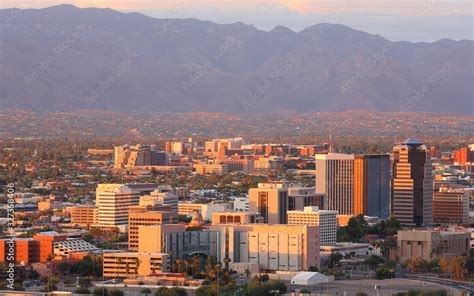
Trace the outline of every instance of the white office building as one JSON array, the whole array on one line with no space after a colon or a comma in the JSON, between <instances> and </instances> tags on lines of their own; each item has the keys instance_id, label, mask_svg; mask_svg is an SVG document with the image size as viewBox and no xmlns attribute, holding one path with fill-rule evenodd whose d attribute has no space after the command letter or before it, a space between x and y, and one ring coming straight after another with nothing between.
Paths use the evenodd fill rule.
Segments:
<instances>
[{"instance_id":1,"label":"white office building","mask_svg":"<svg viewBox=\"0 0 474 296\"><path fill-rule=\"evenodd\" d=\"M337 211L327 210L321 210L317 207L305 207L303 211L288 211L288 224L293 225L312 225L319 226L320 238L320 246L330 246L336 244L337 230Z\"/></svg>"}]
</instances>

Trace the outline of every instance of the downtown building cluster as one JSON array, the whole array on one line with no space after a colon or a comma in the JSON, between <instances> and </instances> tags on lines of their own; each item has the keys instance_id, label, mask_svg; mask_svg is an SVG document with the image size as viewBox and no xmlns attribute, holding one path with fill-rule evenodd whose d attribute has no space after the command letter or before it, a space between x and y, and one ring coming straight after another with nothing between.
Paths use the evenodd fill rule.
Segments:
<instances>
[{"instance_id":1,"label":"downtown building cluster","mask_svg":"<svg viewBox=\"0 0 474 296\"><path fill-rule=\"evenodd\" d=\"M202 201L218 193L213 189L204 189L191 192L187 189L152 183L128 182L117 184L97 184L94 203L68 205L64 211L69 214L69 226L84 229L97 229L104 232L117 231L126 234L127 241L116 244L112 249L100 249L71 234L44 232L30 238L17 240L16 263L25 265L65 260L79 260L88 254L100 255L103 260L103 278L167 284L193 285L197 283L176 270L176 261L192 256L214 257L225 268L239 272L264 273L300 272L320 267L329 254L337 252L365 256L378 253L370 244L342 243L337 241L337 230L353 217L362 215L366 220L377 221L395 218L406 228L397 234L399 261L416 256L428 258L432 250L447 244L446 254L461 254L470 248L470 233L461 228L448 231L433 225L464 225L469 223L469 199L472 192L455 182L449 182L444 178L448 169L471 166L470 149L453 152L455 163L446 167L439 160L439 152L415 139L409 139L395 146L391 154L352 154L334 153L328 145L246 144L242 138L208 140L201 145L191 139L184 142L166 142L164 151L153 145L118 146L104 154L114 153L113 173L132 180L161 173L189 172L197 175L232 174L272 176L273 180L258 183L241 196L233 196L227 200ZM273 177L286 170L290 161L294 173L310 175L315 181L313 186L305 186L299 182ZM61 206L54 201L41 199L38 204L51 210ZM1 240L0 254L5 254L6 240Z\"/></svg>"}]
</instances>

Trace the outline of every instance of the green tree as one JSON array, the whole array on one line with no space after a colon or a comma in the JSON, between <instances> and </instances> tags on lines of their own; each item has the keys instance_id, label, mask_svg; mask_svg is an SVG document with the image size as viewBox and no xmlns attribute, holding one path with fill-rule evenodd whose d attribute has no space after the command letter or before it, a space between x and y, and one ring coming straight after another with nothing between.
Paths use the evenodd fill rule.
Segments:
<instances>
[{"instance_id":1,"label":"green tree","mask_svg":"<svg viewBox=\"0 0 474 296\"><path fill-rule=\"evenodd\" d=\"M337 232L337 240L343 242L361 242L368 232L368 225L365 221L363 215L357 215L359 216L349 218L348 225L344 227L340 227Z\"/></svg>"},{"instance_id":2,"label":"green tree","mask_svg":"<svg viewBox=\"0 0 474 296\"><path fill-rule=\"evenodd\" d=\"M365 263L372 269L376 268L376 267L385 262L385 261L382 257L375 255L371 255L370 257L365 260Z\"/></svg>"},{"instance_id":3,"label":"green tree","mask_svg":"<svg viewBox=\"0 0 474 296\"><path fill-rule=\"evenodd\" d=\"M154 295L157 296L187 296L187 293L185 289L177 287L170 288L164 287L160 287L155 293Z\"/></svg>"},{"instance_id":4,"label":"green tree","mask_svg":"<svg viewBox=\"0 0 474 296\"><path fill-rule=\"evenodd\" d=\"M148 288L143 288L140 290L140 294L145 294L145 296L149 296L147 295L152 293L152 291Z\"/></svg>"},{"instance_id":5,"label":"green tree","mask_svg":"<svg viewBox=\"0 0 474 296\"><path fill-rule=\"evenodd\" d=\"M393 278L394 277L394 273L393 269L391 269L387 267L383 266L385 267L380 267L376 269L376 273L375 275L376 279L381 280L389 278Z\"/></svg>"},{"instance_id":6,"label":"green tree","mask_svg":"<svg viewBox=\"0 0 474 296\"><path fill-rule=\"evenodd\" d=\"M116 289L114 289L109 292L109 296L124 296L124 292L120 290Z\"/></svg>"},{"instance_id":7,"label":"green tree","mask_svg":"<svg viewBox=\"0 0 474 296\"><path fill-rule=\"evenodd\" d=\"M310 266L308 270L308 271L313 272L319 272L319 269L315 266Z\"/></svg>"},{"instance_id":8,"label":"green tree","mask_svg":"<svg viewBox=\"0 0 474 296\"><path fill-rule=\"evenodd\" d=\"M75 292L73 293L78 294L85 294L87 295L91 293L89 289L85 288L79 288L73 291Z\"/></svg>"},{"instance_id":9,"label":"green tree","mask_svg":"<svg viewBox=\"0 0 474 296\"><path fill-rule=\"evenodd\" d=\"M339 263L341 259L342 261L343 256L342 254L335 252L337 253L331 253L328 262L328 266L329 268L333 268L337 266Z\"/></svg>"},{"instance_id":10,"label":"green tree","mask_svg":"<svg viewBox=\"0 0 474 296\"><path fill-rule=\"evenodd\" d=\"M89 287L91 286L91 282L89 278L85 277L80 277L78 281L79 285L82 287Z\"/></svg>"},{"instance_id":11,"label":"green tree","mask_svg":"<svg viewBox=\"0 0 474 296\"><path fill-rule=\"evenodd\" d=\"M69 273L71 270L71 266L70 264L65 262L61 262L58 266L58 271L59 271L61 275L65 275Z\"/></svg>"},{"instance_id":12,"label":"green tree","mask_svg":"<svg viewBox=\"0 0 474 296\"><path fill-rule=\"evenodd\" d=\"M268 280L270 279L268 274L264 274L259 277L259 281L263 283L270 281Z\"/></svg>"},{"instance_id":13,"label":"green tree","mask_svg":"<svg viewBox=\"0 0 474 296\"><path fill-rule=\"evenodd\" d=\"M57 291L57 287L56 285L58 282L59 281L55 278L48 278L47 282L46 283L45 289L43 289L47 292Z\"/></svg>"},{"instance_id":14,"label":"green tree","mask_svg":"<svg viewBox=\"0 0 474 296\"><path fill-rule=\"evenodd\" d=\"M93 292L93 295L96 296L109 296L109 292L108 292L107 288L101 287L97 288L95 288Z\"/></svg>"}]
</instances>

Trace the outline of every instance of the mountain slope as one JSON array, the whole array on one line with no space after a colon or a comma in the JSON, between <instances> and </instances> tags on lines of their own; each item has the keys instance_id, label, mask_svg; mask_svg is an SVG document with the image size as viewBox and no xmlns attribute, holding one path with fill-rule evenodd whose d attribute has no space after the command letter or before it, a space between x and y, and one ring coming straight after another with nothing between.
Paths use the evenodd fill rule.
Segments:
<instances>
[{"instance_id":1,"label":"mountain slope","mask_svg":"<svg viewBox=\"0 0 474 296\"><path fill-rule=\"evenodd\" d=\"M9 9L0 11L0 106L44 110L72 110L80 108L124 110L183 111L222 111L239 113L297 111L340 111L358 109L385 111L445 111L467 113L473 113L473 41L459 41L443 40L433 43L390 42L379 36L367 34L341 25L319 24L297 33L280 26L269 32L261 31L252 26L239 23L224 25L192 19L155 19L136 13L122 13L107 9L80 9L66 4L38 10L23 10Z\"/></svg>"}]
</instances>

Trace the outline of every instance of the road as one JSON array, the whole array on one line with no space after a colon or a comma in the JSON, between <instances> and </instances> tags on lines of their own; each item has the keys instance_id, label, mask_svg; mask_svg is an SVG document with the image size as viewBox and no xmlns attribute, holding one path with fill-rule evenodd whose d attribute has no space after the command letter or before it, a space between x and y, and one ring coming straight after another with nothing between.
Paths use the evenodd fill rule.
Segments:
<instances>
[{"instance_id":1,"label":"road","mask_svg":"<svg viewBox=\"0 0 474 296\"><path fill-rule=\"evenodd\" d=\"M439 284L441 285L450 287L465 292L472 294L474 294L474 283L470 282L466 282L446 279L441 279L441 278L419 275L404 274L402 275L397 275L397 277L415 280Z\"/></svg>"}]
</instances>

